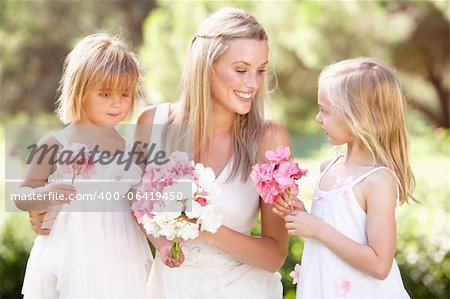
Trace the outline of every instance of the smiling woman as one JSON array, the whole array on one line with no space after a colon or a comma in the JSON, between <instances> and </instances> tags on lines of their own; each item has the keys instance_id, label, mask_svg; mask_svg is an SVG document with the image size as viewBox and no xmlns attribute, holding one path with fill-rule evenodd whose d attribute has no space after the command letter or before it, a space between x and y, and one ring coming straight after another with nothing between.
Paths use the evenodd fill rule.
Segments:
<instances>
[{"instance_id":1,"label":"smiling woman","mask_svg":"<svg viewBox=\"0 0 450 299\"><path fill-rule=\"evenodd\" d=\"M192 148L193 160L212 168L216 175L216 184L221 188L216 203L223 222L215 234L203 232L194 241L182 244L185 261L169 261L157 255L148 281L152 298L234 298L282 299L281 276L276 271L284 262L287 252L287 236L282 219L273 214L271 207L260 200L256 189L249 178L252 165L264 161L264 153L281 145L291 146L287 130L275 122L264 119L264 100L268 95L265 72L268 61L268 51L267 36L261 24L250 14L240 9L226 8L216 12L204 20L193 39L188 52L182 78L182 89L179 104L170 106L166 104L146 109L139 118L138 124L181 124L191 126L192 136L178 131L168 141L171 148L186 150ZM164 141L155 134L142 134L137 131L138 141L160 144ZM261 236L250 236L250 232L260 211L262 225ZM161 238L154 243L160 253L159 246L171 247L172 243Z\"/></svg>"},{"instance_id":2,"label":"smiling woman","mask_svg":"<svg viewBox=\"0 0 450 299\"><path fill-rule=\"evenodd\" d=\"M264 82L264 76L265 68L267 63L268 51L267 41L263 40L262 41L243 38L228 42L227 51L221 56L217 60L214 64L211 76L211 92L213 100L213 108L215 113L236 113L241 115L245 115L250 111L252 102L255 98L257 92Z\"/></svg>"}]
</instances>

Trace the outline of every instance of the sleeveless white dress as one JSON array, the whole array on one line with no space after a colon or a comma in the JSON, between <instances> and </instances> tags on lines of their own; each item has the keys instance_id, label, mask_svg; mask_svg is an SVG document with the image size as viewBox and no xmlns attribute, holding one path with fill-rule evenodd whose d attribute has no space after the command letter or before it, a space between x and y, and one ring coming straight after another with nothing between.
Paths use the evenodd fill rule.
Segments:
<instances>
[{"instance_id":1,"label":"sleeveless white dress","mask_svg":"<svg viewBox=\"0 0 450 299\"><path fill-rule=\"evenodd\" d=\"M93 201L81 200L62 205L54 222L49 236L37 236L34 243L27 265L22 292L25 298L148 298L147 279L153 258L146 239L130 211L128 198L125 196L104 205L92 206ZM85 180L78 176L73 180L78 194L103 194L106 199L107 194L125 195L132 185L138 183L142 172L134 162L129 170L125 170L123 166L118 168L118 164L113 162L108 165L94 164L95 172L91 178ZM71 183L71 174L64 175L58 168L48 179L48 183L57 182ZM62 132L55 132L54 136L63 147L67 148L70 144ZM124 152L132 150L128 142Z\"/></svg>"},{"instance_id":2,"label":"sleeveless white dress","mask_svg":"<svg viewBox=\"0 0 450 299\"><path fill-rule=\"evenodd\" d=\"M300 280L297 286L297 298L390 298L410 298L404 287L397 263L394 258L391 270L386 279L378 280L352 267L335 254L319 241L312 239L305 238L305 242L300 271ZM321 190L319 186L323 176L340 157L336 157L319 176L314 192L311 213L332 226L347 237L361 244L368 244L366 231L367 215L358 204L353 191L353 187L373 173L385 167L377 167L351 181L328 191Z\"/></svg>"},{"instance_id":3,"label":"sleeveless white dress","mask_svg":"<svg viewBox=\"0 0 450 299\"><path fill-rule=\"evenodd\" d=\"M180 268L169 268L163 264L159 256L155 257L148 283L152 299L173 298L185 299L190 298L226 298L281 299L282 295L281 275L277 272L272 273L243 263L215 247L202 242L191 242L180 245L186 258ZM217 200L218 209L221 213L223 224L228 227L237 231L248 235L256 220L259 210L259 196L250 179L244 182L236 178L226 182L231 170L231 162L229 162L218 176L216 182L221 190ZM155 113L154 124L164 124L168 122L169 104L158 105ZM150 143L161 143L160 134L152 134ZM239 247L239 243L234 245Z\"/></svg>"}]
</instances>

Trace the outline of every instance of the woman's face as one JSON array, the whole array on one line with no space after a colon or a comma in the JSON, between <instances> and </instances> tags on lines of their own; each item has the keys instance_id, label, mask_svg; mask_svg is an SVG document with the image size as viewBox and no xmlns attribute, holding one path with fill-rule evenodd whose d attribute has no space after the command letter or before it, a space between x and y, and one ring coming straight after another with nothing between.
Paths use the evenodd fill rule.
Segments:
<instances>
[{"instance_id":1,"label":"woman's face","mask_svg":"<svg viewBox=\"0 0 450 299\"><path fill-rule=\"evenodd\" d=\"M264 75L268 61L268 48L267 41L262 41L246 38L240 38L227 42L228 49L215 61L211 75L211 92L215 111L224 110L233 113L242 114L247 114L250 110L252 103L255 99L257 91L263 86L264 80Z\"/></svg>"}]
</instances>

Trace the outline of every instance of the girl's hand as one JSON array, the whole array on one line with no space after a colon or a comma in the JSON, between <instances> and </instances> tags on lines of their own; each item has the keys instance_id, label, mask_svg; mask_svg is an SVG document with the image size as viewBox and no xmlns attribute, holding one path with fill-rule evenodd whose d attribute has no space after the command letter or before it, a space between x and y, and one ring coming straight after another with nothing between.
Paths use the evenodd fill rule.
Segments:
<instances>
[{"instance_id":1,"label":"girl's hand","mask_svg":"<svg viewBox=\"0 0 450 299\"><path fill-rule=\"evenodd\" d=\"M60 205L67 203L74 199L77 192L74 186L66 184L55 183L51 183L41 187L36 188L34 192L42 194L42 196L47 196L54 193L53 200L46 199L47 206L51 206Z\"/></svg>"},{"instance_id":2,"label":"girl's hand","mask_svg":"<svg viewBox=\"0 0 450 299\"><path fill-rule=\"evenodd\" d=\"M44 217L46 216L47 212L46 210L42 210L40 211L30 211L29 214L29 219L33 230L36 234L41 235L49 235L50 233L50 229L42 228L43 220L44 222ZM50 220L54 221L55 219L48 219L48 216L46 220ZM56 214L53 216L56 218Z\"/></svg>"},{"instance_id":3,"label":"girl's hand","mask_svg":"<svg viewBox=\"0 0 450 299\"><path fill-rule=\"evenodd\" d=\"M288 234L291 235L300 236L308 238L318 238L320 230L325 223L319 218L304 211L296 211L291 214L285 215L285 226L288 231Z\"/></svg>"},{"instance_id":4,"label":"girl's hand","mask_svg":"<svg viewBox=\"0 0 450 299\"><path fill-rule=\"evenodd\" d=\"M306 211L305 207L302 201L295 197L294 198L294 199L285 198L284 196L279 196L272 210L275 214L283 218L287 215L292 213L296 211ZM291 208L292 206L294 209L293 211Z\"/></svg>"},{"instance_id":5,"label":"girl's hand","mask_svg":"<svg viewBox=\"0 0 450 299\"><path fill-rule=\"evenodd\" d=\"M179 256L178 260L174 260L171 256L171 250L173 243L173 242L168 240L162 237L158 239L158 243L155 247L159 254L161 259L164 264L171 268L180 267L183 262L184 262L185 258L182 249L180 248L179 252Z\"/></svg>"}]
</instances>

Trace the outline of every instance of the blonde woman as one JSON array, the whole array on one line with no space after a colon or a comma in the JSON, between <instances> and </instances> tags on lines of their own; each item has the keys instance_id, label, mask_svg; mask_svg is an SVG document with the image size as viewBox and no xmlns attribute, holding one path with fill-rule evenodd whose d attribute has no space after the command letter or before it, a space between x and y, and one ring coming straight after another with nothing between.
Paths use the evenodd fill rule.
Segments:
<instances>
[{"instance_id":1,"label":"blonde woman","mask_svg":"<svg viewBox=\"0 0 450 299\"><path fill-rule=\"evenodd\" d=\"M305 245L302 260L300 278L297 288L297 298L410 298L404 288L398 267L394 259L396 238L396 207L407 201L414 189L414 178L408 159L408 137L403 108L401 91L393 70L382 62L372 58L356 58L335 63L323 70L319 78L318 102L319 110L316 119L322 126L332 145L346 145L347 149L345 155L324 161L321 166L322 171L314 191L311 215L302 208L291 214L284 206L288 203L281 201L273 211L284 217L289 234L305 237Z\"/></svg>"},{"instance_id":2,"label":"blonde woman","mask_svg":"<svg viewBox=\"0 0 450 299\"><path fill-rule=\"evenodd\" d=\"M191 43L182 75L182 90L179 103L175 105L159 105L148 109L141 114L138 121L140 125L159 124L174 124L189 125L192 130L192 138L187 139L182 131L174 140L182 140L174 146L181 148L192 148L193 160L212 168L216 175L216 181L221 190L217 203L224 223L215 234L202 233L197 240L182 245L185 259L179 268L170 268L157 255L149 279L149 288L153 298L246 298L271 299L282 298L282 287L278 270L284 263L287 252L287 236L283 220L273 213L271 207L260 200L256 189L249 178L252 165L263 161L265 151L276 149L279 145L291 146L287 130L280 125L264 118L264 100L268 95L267 86L268 45L266 32L253 16L240 9L224 8L207 17L199 28ZM261 212L261 236L250 236L250 230ZM141 135L142 142L148 142L149 136ZM156 140L152 134L151 143L163 141Z\"/></svg>"}]
</instances>

